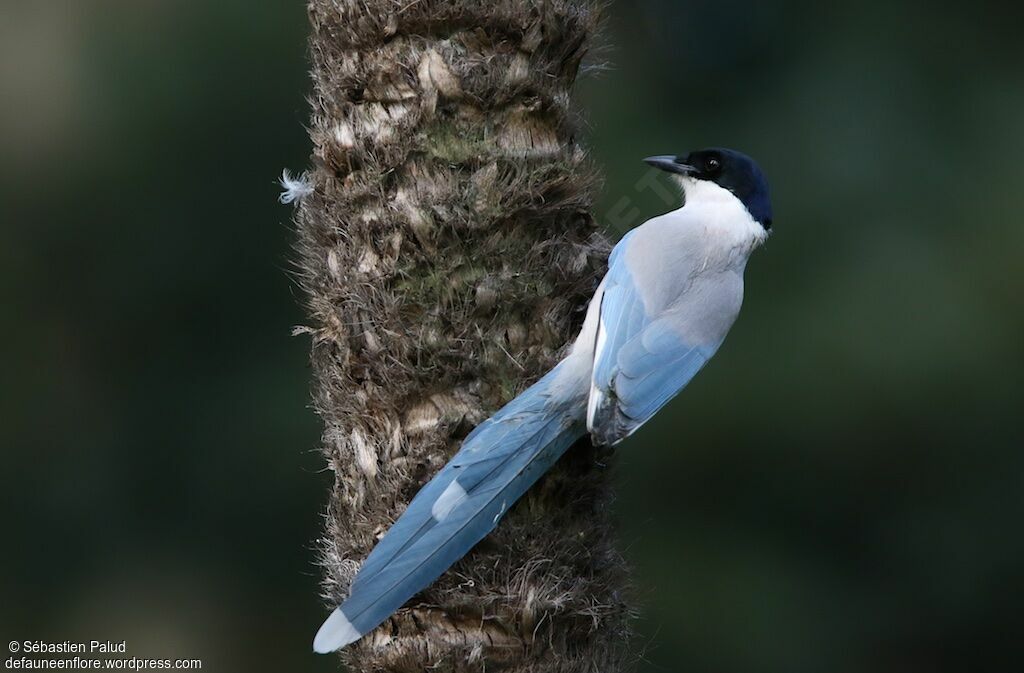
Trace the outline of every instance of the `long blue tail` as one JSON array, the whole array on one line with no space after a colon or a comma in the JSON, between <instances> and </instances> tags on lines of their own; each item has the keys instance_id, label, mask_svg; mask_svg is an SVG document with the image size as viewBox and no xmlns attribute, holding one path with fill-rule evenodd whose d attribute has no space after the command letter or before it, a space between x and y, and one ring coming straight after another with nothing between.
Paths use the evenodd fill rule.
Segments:
<instances>
[{"instance_id":1,"label":"long blue tail","mask_svg":"<svg viewBox=\"0 0 1024 673\"><path fill-rule=\"evenodd\" d=\"M459 451L418 494L365 561L352 584L349 598L324 621L313 642L314 651L325 654L350 644L376 627L418 592L426 587L496 527L503 514L548 470L575 440L586 432L582 420L551 395L551 384L558 371L557 367L471 432Z\"/></svg>"}]
</instances>

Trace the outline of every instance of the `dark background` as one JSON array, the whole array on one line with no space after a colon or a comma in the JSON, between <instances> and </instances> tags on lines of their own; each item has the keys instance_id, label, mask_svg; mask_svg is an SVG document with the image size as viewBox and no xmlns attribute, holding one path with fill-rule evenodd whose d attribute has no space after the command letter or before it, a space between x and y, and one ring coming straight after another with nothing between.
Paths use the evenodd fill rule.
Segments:
<instances>
[{"instance_id":1,"label":"dark background","mask_svg":"<svg viewBox=\"0 0 1024 673\"><path fill-rule=\"evenodd\" d=\"M1024 440L1022 436L1024 185L1024 52L1012 3L857 2L853 3L642 0L612 6L602 58L612 65L581 83L578 99L589 118L582 137L608 177L597 215L617 233L669 208L639 158L712 145L736 146L758 158L773 183L776 234L749 264L744 312L718 357L672 405L619 450L620 537L633 563L644 614L639 626L644 672L864 672L1022 670L1020 600L1024 593ZM312 553L330 480L316 451L320 424L308 407L307 341L288 334L304 320L289 272L290 208L275 203L279 171L307 166L305 12L301 1L5 2L0 9L0 298L2 302L0 640L127 639L129 655L201 658L209 671L330 671L336 660L310 654L310 640L324 615Z\"/></svg>"}]
</instances>

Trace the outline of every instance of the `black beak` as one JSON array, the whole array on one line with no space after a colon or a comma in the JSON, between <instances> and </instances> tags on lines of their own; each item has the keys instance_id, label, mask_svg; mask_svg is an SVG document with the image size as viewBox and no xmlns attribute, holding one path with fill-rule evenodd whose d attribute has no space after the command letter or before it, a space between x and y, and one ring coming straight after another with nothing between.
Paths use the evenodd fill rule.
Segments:
<instances>
[{"instance_id":1,"label":"black beak","mask_svg":"<svg viewBox=\"0 0 1024 673\"><path fill-rule=\"evenodd\" d=\"M668 172L683 175L690 175L696 172L694 167L682 162L680 157L669 155L659 155L645 158L644 162L652 166Z\"/></svg>"}]
</instances>

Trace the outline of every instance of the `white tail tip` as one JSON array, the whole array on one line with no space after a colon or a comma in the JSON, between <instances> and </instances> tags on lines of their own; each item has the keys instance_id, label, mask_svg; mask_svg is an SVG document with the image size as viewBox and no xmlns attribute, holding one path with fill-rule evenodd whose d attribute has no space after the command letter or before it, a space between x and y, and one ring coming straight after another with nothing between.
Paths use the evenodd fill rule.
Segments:
<instances>
[{"instance_id":1,"label":"white tail tip","mask_svg":"<svg viewBox=\"0 0 1024 673\"><path fill-rule=\"evenodd\" d=\"M313 650L319 654L326 654L337 650L359 639L363 636L350 622L339 607L333 611L317 632L313 642Z\"/></svg>"}]
</instances>

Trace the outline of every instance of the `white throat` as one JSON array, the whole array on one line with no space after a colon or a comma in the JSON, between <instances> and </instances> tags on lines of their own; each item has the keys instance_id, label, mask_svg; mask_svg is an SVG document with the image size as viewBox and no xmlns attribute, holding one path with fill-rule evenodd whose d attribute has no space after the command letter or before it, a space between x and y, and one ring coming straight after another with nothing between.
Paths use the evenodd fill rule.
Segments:
<instances>
[{"instance_id":1,"label":"white throat","mask_svg":"<svg viewBox=\"0 0 1024 673\"><path fill-rule=\"evenodd\" d=\"M679 180L684 192L685 201L682 209L697 217L705 226L709 235L721 238L723 243L731 244L739 248L745 248L748 254L765 241L769 234L761 224L755 221L741 200L730 191L713 182L681 176Z\"/></svg>"}]
</instances>

